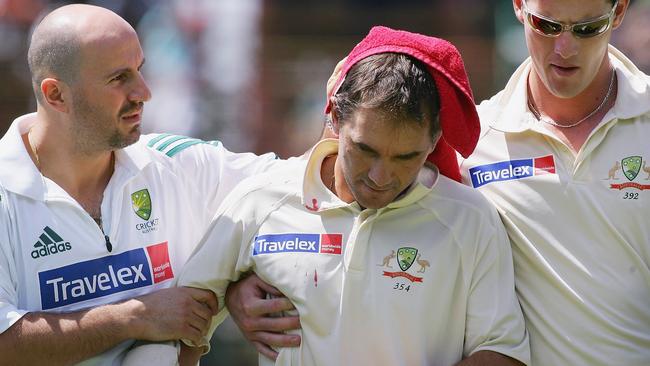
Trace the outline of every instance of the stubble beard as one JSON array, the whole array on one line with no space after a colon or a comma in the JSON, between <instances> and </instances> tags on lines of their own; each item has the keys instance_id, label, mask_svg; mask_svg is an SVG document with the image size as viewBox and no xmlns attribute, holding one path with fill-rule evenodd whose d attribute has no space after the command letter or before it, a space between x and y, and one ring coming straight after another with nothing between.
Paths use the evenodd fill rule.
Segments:
<instances>
[{"instance_id":1,"label":"stubble beard","mask_svg":"<svg viewBox=\"0 0 650 366\"><path fill-rule=\"evenodd\" d=\"M75 103L74 110L76 111L74 121L71 127L70 133L74 136L73 140L77 151L85 155L91 155L102 152L111 151L124 148L138 141L141 133L141 129L139 125L135 127L126 133L122 133L116 124L120 119L119 115L111 117L83 102L79 103Z\"/></svg>"}]
</instances>

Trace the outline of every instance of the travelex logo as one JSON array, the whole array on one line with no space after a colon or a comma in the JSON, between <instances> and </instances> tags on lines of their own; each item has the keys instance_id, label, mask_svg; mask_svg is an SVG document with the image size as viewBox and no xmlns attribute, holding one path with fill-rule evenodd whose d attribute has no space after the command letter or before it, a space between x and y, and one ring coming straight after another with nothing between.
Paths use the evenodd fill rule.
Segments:
<instances>
[{"instance_id":1,"label":"travelex logo","mask_svg":"<svg viewBox=\"0 0 650 366\"><path fill-rule=\"evenodd\" d=\"M48 225L43 229L43 233L39 236L39 240L34 244L34 249L31 253L31 257L35 259L46 256L63 252L68 251L72 249L71 244L63 239L52 229Z\"/></svg>"},{"instance_id":2,"label":"travelex logo","mask_svg":"<svg viewBox=\"0 0 650 366\"><path fill-rule=\"evenodd\" d=\"M513 160L498 162L469 168L469 172L473 187L477 188L490 183L500 181L515 180L545 174L556 174L554 159L553 155L549 155L541 157Z\"/></svg>"},{"instance_id":3,"label":"travelex logo","mask_svg":"<svg viewBox=\"0 0 650 366\"><path fill-rule=\"evenodd\" d=\"M289 233L285 234L270 234L257 236L254 240L253 255L294 252L333 254L340 255L342 250L342 234L316 234L294 233Z\"/></svg>"},{"instance_id":4,"label":"travelex logo","mask_svg":"<svg viewBox=\"0 0 650 366\"><path fill-rule=\"evenodd\" d=\"M169 258L167 241L144 248L135 249L123 253L77 263L38 273L42 308L44 310L56 308L129 290L147 286L174 278L174 276Z\"/></svg>"}]
</instances>

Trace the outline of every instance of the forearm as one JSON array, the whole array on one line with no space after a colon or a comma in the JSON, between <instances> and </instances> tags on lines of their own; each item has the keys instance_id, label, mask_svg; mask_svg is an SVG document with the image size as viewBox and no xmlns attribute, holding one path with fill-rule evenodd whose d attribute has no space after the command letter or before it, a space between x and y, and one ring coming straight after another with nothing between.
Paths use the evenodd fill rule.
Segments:
<instances>
[{"instance_id":1,"label":"forearm","mask_svg":"<svg viewBox=\"0 0 650 366\"><path fill-rule=\"evenodd\" d=\"M203 347L192 347L188 346L181 341L181 348L179 357L178 361L180 366L194 366L198 365L202 354L204 350Z\"/></svg>"},{"instance_id":2,"label":"forearm","mask_svg":"<svg viewBox=\"0 0 650 366\"><path fill-rule=\"evenodd\" d=\"M26 314L10 328L0 335L0 364L21 365L35 365L39 364L56 365L70 364L82 361L109 349L131 337L133 329L128 324L128 317L125 317L125 308L130 305L124 304L108 305L78 312L57 314L37 312Z\"/></svg>"},{"instance_id":3,"label":"forearm","mask_svg":"<svg viewBox=\"0 0 650 366\"><path fill-rule=\"evenodd\" d=\"M458 366L525 366L524 364L514 359L499 353L491 351L479 351L464 359L455 365Z\"/></svg>"}]
</instances>

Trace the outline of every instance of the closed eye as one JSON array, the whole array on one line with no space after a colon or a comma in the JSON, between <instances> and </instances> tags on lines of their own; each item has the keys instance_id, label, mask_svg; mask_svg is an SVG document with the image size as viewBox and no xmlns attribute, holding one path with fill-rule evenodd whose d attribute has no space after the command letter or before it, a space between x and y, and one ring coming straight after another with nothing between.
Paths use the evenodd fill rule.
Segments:
<instances>
[{"instance_id":1,"label":"closed eye","mask_svg":"<svg viewBox=\"0 0 650 366\"><path fill-rule=\"evenodd\" d=\"M369 155L377 155L377 152L369 146L363 143L360 143L356 142L358 143L354 143L358 149L365 153Z\"/></svg>"},{"instance_id":2,"label":"closed eye","mask_svg":"<svg viewBox=\"0 0 650 366\"><path fill-rule=\"evenodd\" d=\"M118 82L123 81L127 79L127 77L126 73L121 73L111 78L110 82Z\"/></svg>"},{"instance_id":3,"label":"closed eye","mask_svg":"<svg viewBox=\"0 0 650 366\"><path fill-rule=\"evenodd\" d=\"M396 156L396 159L404 161L407 161L412 160L420 156L421 152L419 152L415 151L417 152L412 152L407 154L401 155Z\"/></svg>"}]
</instances>

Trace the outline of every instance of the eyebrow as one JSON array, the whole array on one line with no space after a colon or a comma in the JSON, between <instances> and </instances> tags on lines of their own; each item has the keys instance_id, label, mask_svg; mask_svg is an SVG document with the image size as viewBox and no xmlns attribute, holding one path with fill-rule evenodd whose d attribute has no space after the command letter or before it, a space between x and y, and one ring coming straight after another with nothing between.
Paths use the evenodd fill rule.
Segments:
<instances>
[{"instance_id":1,"label":"eyebrow","mask_svg":"<svg viewBox=\"0 0 650 366\"><path fill-rule=\"evenodd\" d=\"M399 158L397 159L407 160L415 157L423 153L423 151L413 151L408 153L395 155L393 158ZM354 144L360 149L364 151L379 155L379 153L374 149L365 143L353 141L353 145Z\"/></svg>"},{"instance_id":2,"label":"eyebrow","mask_svg":"<svg viewBox=\"0 0 650 366\"><path fill-rule=\"evenodd\" d=\"M118 69L108 74L106 78L109 79L113 78L113 77L125 72L129 72L130 71L130 67L124 67L119 69ZM141 62L137 68L137 70L140 70L144 65L146 61L146 60L144 57Z\"/></svg>"}]
</instances>

